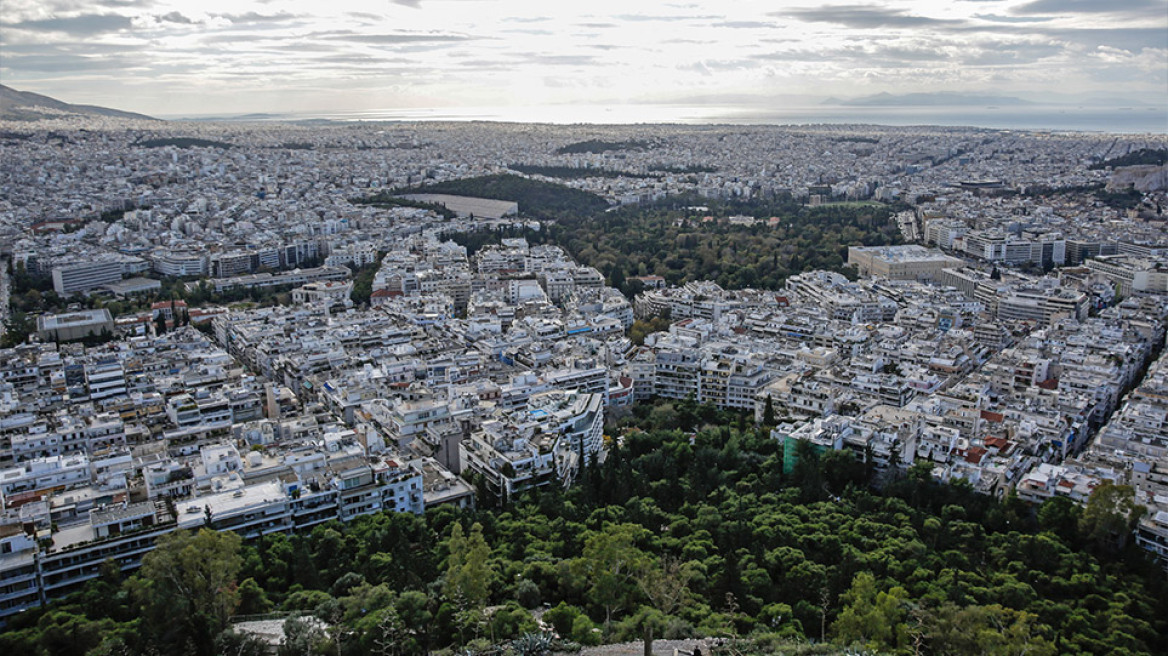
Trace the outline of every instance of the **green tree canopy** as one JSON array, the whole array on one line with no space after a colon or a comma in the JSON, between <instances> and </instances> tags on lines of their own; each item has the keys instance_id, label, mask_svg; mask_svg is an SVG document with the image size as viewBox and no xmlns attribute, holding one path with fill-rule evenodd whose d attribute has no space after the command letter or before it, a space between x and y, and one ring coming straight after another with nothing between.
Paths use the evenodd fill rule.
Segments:
<instances>
[{"instance_id":1,"label":"green tree canopy","mask_svg":"<svg viewBox=\"0 0 1168 656\"><path fill-rule=\"evenodd\" d=\"M445 594L464 608L471 609L482 607L486 604L490 593L492 570L490 560L490 549L483 536L483 526L477 522L472 525L469 536L465 536L461 524L455 522L452 527L450 536L447 541L448 556L445 583Z\"/></svg>"},{"instance_id":2,"label":"green tree canopy","mask_svg":"<svg viewBox=\"0 0 1168 656\"><path fill-rule=\"evenodd\" d=\"M233 532L219 532L204 528L197 532L177 531L160 537L154 550L145 556L134 587L135 596L160 647L178 653L189 650L201 656L214 654L214 638L223 630L239 601L236 578L242 566L240 552L241 538Z\"/></svg>"}]
</instances>

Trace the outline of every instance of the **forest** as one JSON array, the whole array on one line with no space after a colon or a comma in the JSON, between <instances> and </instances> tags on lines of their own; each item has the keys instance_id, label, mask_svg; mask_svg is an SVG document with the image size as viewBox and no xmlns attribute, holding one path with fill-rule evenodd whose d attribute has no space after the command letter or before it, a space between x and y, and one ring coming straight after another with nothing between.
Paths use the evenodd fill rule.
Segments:
<instances>
[{"instance_id":1,"label":"forest","mask_svg":"<svg viewBox=\"0 0 1168 656\"><path fill-rule=\"evenodd\" d=\"M169 137L165 138L158 138L136 141L133 145L140 146L146 148L155 148L173 146L184 149L193 147L229 149L233 147L233 144L217 141L197 138L185 137Z\"/></svg>"},{"instance_id":2,"label":"forest","mask_svg":"<svg viewBox=\"0 0 1168 656\"><path fill-rule=\"evenodd\" d=\"M670 285L709 279L728 289L753 288L780 289L788 276L814 269L846 272L847 245L895 245L903 242L889 206L844 204L806 207L786 196L771 200L731 201L696 199L622 208L596 217L566 217L537 231L454 233L447 236L468 248L468 253L507 236L524 236L532 243L549 243L561 246L581 264L596 267L613 286L633 297L641 288L632 276L661 275ZM752 226L732 225L723 219L740 213L760 220ZM776 226L766 225L771 216L780 218ZM706 215L724 220L704 221Z\"/></svg>"},{"instance_id":3,"label":"forest","mask_svg":"<svg viewBox=\"0 0 1168 656\"><path fill-rule=\"evenodd\" d=\"M783 446L743 416L687 401L657 401L610 425L610 448L603 464L590 460L570 490L544 488L499 507L434 508L421 515L386 513L324 524L300 534L273 534L246 544L230 533L178 533L160 542L137 573L125 579L113 566L73 597L17 616L0 638L0 654L255 654L256 644L230 630L230 618L285 611L287 639L279 654L469 654L532 653L536 609L566 650L602 642L702 635L726 638L741 653L1020 654L1153 654L1168 651L1168 593L1164 573L1124 536L1134 518L1130 487L1101 486L1084 508L1059 498L1036 509L1012 496L1000 501L974 493L968 485L936 483L923 463L897 475L876 476L869 465L841 452L819 453L798 442L795 469L783 474ZM296 617L306 612L328 623L327 628Z\"/></svg>"},{"instance_id":4,"label":"forest","mask_svg":"<svg viewBox=\"0 0 1168 656\"><path fill-rule=\"evenodd\" d=\"M573 154L598 154L615 151L648 149L654 147L652 142L641 140L631 140L611 142L593 139L569 144L557 149L554 153L558 155Z\"/></svg>"},{"instance_id":5,"label":"forest","mask_svg":"<svg viewBox=\"0 0 1168 656\"><path fill-rule=\"evenodd\" d=\"M1168 162L1168 149L1149 149L1145 148L1090 165L1087 170L1100 170L1108 168L1117 168L1126 166L1147 165L1156 165L1161 166Z\"/></svg>"},{"instance_id":6,"label":"forest","mask_svg":"<svg viewBox=\"0 0 1168 656\"><path fill-rule=\"evenodd\" d=\"M597 178L595 177L612 178L624 177L635 178L659 178L662 174L656 173L639 173L603 168L571 166L552 166L514 163L507 165L509 169L530 175L541 175L547 177L566 179Z\"/></svg>"}]
</instances>

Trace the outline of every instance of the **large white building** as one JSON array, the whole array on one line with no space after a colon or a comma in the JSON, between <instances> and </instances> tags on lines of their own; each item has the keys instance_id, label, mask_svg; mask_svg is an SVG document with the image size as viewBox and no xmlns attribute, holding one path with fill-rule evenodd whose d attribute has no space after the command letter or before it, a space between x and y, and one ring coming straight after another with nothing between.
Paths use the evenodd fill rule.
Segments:
<instances>
[{"instance_id":1,"label":"large white building","mask_svg":"<svg viewBox=\"0 0 1168 656\"><path fill-rule=\"evenodd\" d=\"M206 277L210 271L208 258L204 253L176 251L163 251L155 253L153 257L153 268L155 272L163 276L182 277Z\"/></svg>"},{"instance_id":2,"label":"large white building","mask_svg":"<svg viewBox=\"0 0 1168 656\"><path fill-rule=\"evenodd\" d=\"M38 335L42 340L65 341L101 336L102 332L112 333L114 326L114 322L108 308L99 308L54 315L42 315L37 318L37 329Z\"/></svg>"},{"instance_id":3,"label":"large white building","mask_svg":"<svg viewBox=\"0 0 1168 656\"><path fill-rule=\"evenodd\" d=\"M896 280L911 280L930 281L936 279L942 269L961 266L962 260L944 254L939 251L915 245L864 247L848 247L848 263L856 266L861 276L870 277L881 277Z\"/></svg>"},{"instance_id":4,"label":"large white building","mask_svg":"<svg viewBox=\"0 0 1168 656\"><path fill-rule=\"evenodd\" d=\"M119 282L123 276L123 263L115 260L101 260L70 263L54 267L52 271L54 290L61 295L68 295L93 289L106 285Z\"/></svg>"},{"instance_id":5,"label":"large white building","mask_svg":"<svg viewBox=\"0 0 1168 656\"><path fill-rule=\"evenodd\" d=\"M1093 272L1105 278L1113 284L1117 295L1126 296L1136 293L1168 293L1168 267L1163 267L1160 262L1130 255L1101 256L1085 261L1086 266Z\"/></svg>"}]
</instances>

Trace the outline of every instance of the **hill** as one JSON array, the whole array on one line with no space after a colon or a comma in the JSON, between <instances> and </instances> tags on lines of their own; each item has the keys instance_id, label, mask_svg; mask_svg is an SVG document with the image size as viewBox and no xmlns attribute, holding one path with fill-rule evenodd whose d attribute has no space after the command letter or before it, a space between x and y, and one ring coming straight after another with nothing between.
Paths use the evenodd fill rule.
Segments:
<instances>
[{"instance_id":1,"label":"hill","mask_svg":"<svg viewBox=\"0 0 1168 656\"><path fill-rule=\"evenodd\" d=\"M0 84L0 119L13 120L39 120L52 117L53 113L40 111L45 109L77 115L147 120L159 120L146 115L90 105L79 105L71 104L40 94L19 91Z\"/></svg>"},{"instance_id":2,"label":"hill","mask_svg":"<svg viewBox=\"0 0 1168 656\"><path fill-rule=\"evenodd\" d=\"M1139 546L1098 539L1118 517L1107 514L1107 500L1094 494L1085 509L1059 495L1036 511L1013 495L1001 501L975 492L967 482L937 483L926 460L872 488L872 466L843 451L818 452L806 441L779 442L741 416L685 400L640 404L605 432L617 434L604 461L587 464L569 491L553 486L515 496L504 508L490 508L485 495L475 510L443 505L421 514L382 512L344 522L334 519L301 532L268 534L243 544L230 533L202 532L162 538L130 579L108 566L77 595L13 616L0 636L0 654L270 654L222 631L231 615L311 613L334 624L328 633L292 622L280 654L535 654L552 648L519 651L511 639L540 631L529 609L544 606L541 620L578 645L630 641L651 635L719 637L731 645L703 651L709 654L913 654L962 654L1168 654L1168 604L1163 571L1143 558Z\"/></svg>"},{"instance_id":3,"label":"hill","mask_svg":"<svg viewBox=\"0 0 1168 656\"><path fill-rule=\"evenodd\" d=\"M1118 168L1132 166L1162 166L1168 163L1168 149L1141 149L1130 153L1093 164L1088 167L1089 170L1101 170L1107 168Z\"/></svg>"}]
</instances>

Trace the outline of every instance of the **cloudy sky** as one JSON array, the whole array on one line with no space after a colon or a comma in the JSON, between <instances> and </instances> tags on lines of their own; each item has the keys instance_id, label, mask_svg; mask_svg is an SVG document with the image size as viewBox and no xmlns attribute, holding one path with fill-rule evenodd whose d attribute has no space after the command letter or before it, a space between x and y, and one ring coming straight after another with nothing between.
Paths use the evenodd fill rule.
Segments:
<instances>
[{"instance_id":1,"label":"cloudy sky","mask_svg":"<svg viewBox=\"0 0 1168 656\"><path fill-rule=\"evenodd\" d=\"M812 97L943 91L1022 96L1032 101L1119 98L1168 107L1168 0L848 0L822 5L807 0L656 2L628 0L331 0L4 0L0 5L0 82L62 99L161 115L562 104L748 104L808 101Z\"/></svg>"}]
</instances>

